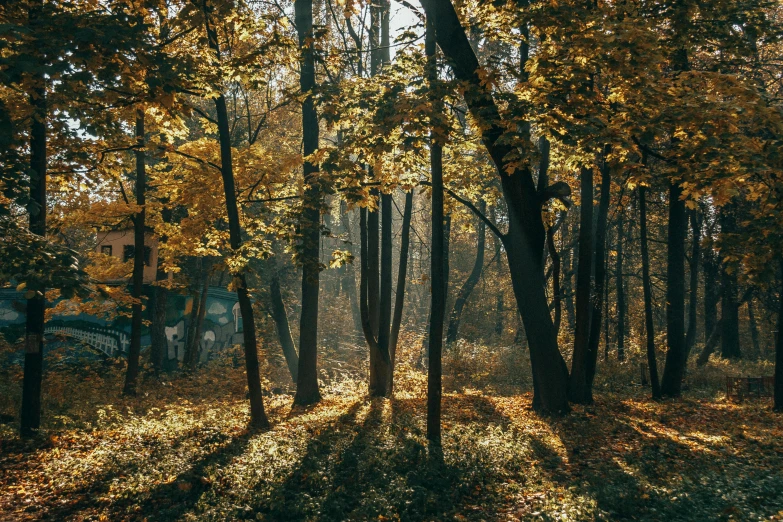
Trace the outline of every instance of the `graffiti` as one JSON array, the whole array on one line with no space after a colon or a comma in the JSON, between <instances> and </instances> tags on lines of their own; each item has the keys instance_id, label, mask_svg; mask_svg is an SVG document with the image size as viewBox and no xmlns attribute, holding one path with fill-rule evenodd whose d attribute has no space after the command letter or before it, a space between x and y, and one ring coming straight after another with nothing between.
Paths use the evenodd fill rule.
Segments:
<instances>
[{"instance_id":1,"label":"graffiti","mask_svg":"<svg viewBox=\"0 0 783 522\"><path fill-rule=\"evenodd\" d=\"M46 324L45 333L51 337L60 336L77 340L110 357L120 357L126 355L130 344L130 320L126 317L118 317L112 320L107 320L85 314L53 316ZM241 313L234 293L212 286L208 293L201 337L199 341L199 361L207 361L218 352L236 344L243 344ZM168 347L168 359L173 362L183 360L188 336L193 326L190 311L194 302L190 296L172 293L167 300L165 330ZM23 294L9 289L0 289L0 333L8 342L15 343L24 336L24 328L26 304ZM152 292L146 287L147 302L145 322L152 324L151 307ZM142 328L142 350L150 346L150 334L148 324Z\"/></svg>"}]
</instances>

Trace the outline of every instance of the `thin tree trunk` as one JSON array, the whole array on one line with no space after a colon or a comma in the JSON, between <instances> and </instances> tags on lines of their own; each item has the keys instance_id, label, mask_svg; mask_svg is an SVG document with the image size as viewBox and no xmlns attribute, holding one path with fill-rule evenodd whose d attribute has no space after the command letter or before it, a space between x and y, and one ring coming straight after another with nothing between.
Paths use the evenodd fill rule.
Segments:
<instances>
[{"instance_id":1,"label":"thin tree trunk","mask_svg":"<svg viewBox=\"0 0 783 522\"><path fill-rule=\"evenodd\" d=\"M587 362L590 355L589 345L592 308L590 302L593 253L593 239L592 235L593 215L593 167L583 167L581 171L580 184L581 196L580 207L579 252L576 297L576 326L574 342L574 349L569 384L569 397L570 401L581 404L588 404L592 400L587 385Z\"/></svg>"},{"instance_id":2,"label":"thin tree trunk","mask_svg":"<svg viewBox=\"0 0 783 522\"><path fill-rule=\"evenodd\" d=\"M573 330L575 326L575 312L573 292L574 259L573 248L570 244L572 235L571 233L572 225L567 222L564 225L562 239L564 246L562 257L563 261L563 279L562 292L564 296L566 316L569 330Z\"/></svg>"},{"instance_id":3,"label":"thin tree trunk","mask_svg":"<svg viewBox=\"0 0 783 522\"><path fill-rule=\"evenodd\" d=\"M725 358L741 358L739 331L739 318L738 285L736 269L725 263L721 271L721 326L722 330L721 337L721 355ZM721 209L720 214L721 234L734 234L736 227L736 219L734 215L734 205L730 205Z\"/></svg>"},{"instance_id":4,"label":"thin tree trunk","mask_svg":"<svg viewBox=\"0 0 783 522\"><path fill-rule=\"evenodd\" d=\"M405 289L406 285L409 250L413 200L413 190L406 192L404 207L401 233L400 252L395 303L390 336L390 356L393 370L396 358L398 339L401 326L405 297Z\"/></svg>"},{"instance_id":5,"label":"thin tree trunk","mask_svg":"<svg viewBox=\"0 0 783 522\"><path fill-rule=\"evenodd\" d=\"M275 323L279 341L293 382L296 383L298 375L298 357L292 336L285 306L282 295L278 276L274 276L270 284L270 295L272 318Z\"/></svg>"},{"instance_id":6,"label":"thin tree trunk","mask_svg":"<svg viewBox=\"0 0 783 522\"><path fill-rule=\"evenodd\" d=\"M704 284L704 334L705 344L712 335L718 323L718 304L720 300L720 284L718 284L720 276L720 269L716 259L716 254L710 245L703 254Z\"/></svg>"},{"instance_id":7,"label":"thin tree trunk","mask_svg":"<svg viewBox=\"0 0 783 522\"><path fill-rule=\"evenodd\" d=\"M704 347L698 357L696 363L699 368L707 364L710 356L714 353L718 343L720 340L722 331L721 324L722 320L717 320L710 336L706 341Z\"/></svg>"},{"instance_id":8,"label":"thin tree trunk","mask_svg":"<svg viewBox=\"0 0 783 522\"><path fill-rule=\"evenodd\" d=\"M135 151L136 163L136 178L135 187L136 203L140 208L133 220L134 228L134 256L131 295L135 301L132 306L131 335L128 362L123 391L123 395L136 395L136 383L139 371L139 363L141 347L143 279L145 262L145 225L146 209L145 205L146 183L145 153L143 149L145 140L144 111L140 108L136 113L135 131L136 145L140 148Z\"/></svg>"},{"instance_id":9,"label":"thin tree trunk","mask_svg":"<svg viewBox=\"0 0 783 522\"><path fill-rule=\"evenodd\" d=\"M655 337L652 304L652 289L650 273L647 232L646 197L646 187L640 185L638 189L640 220L640 248L642 261L644 305L646 337L646 349L648 365L652 389L652 395L653 399L657 399L661 398L661 392L658 371L655 347Z\"/></svg>"},{"instance_id":10,"label":"thin tree trunk","mask_svg":"<svg viewBox=\"0 0 783 522\"><path fill-rule=\"evenodd\" d=\"M547 245L552 262L553 296L554 318L554 328L557 335L559 333L562 317L562 299L561 276L561 258L555 244L555 239L556 227L554 226L547 229ZM566 219L565 213L562 213L560 217L561 222Z\"/></svg>"},{"instance_id":11,"label":"thin tree trunk","mask_svg":"<svg viewBox=\"0 0 783 522\"><path fill-rule=\"evenodd\" d=\"M442 166L442 145L439 140L437 130L433 129L430 135L430 163L432 186L432 229L431 272L431 316L429 328L428 382L427 395L427 438L434 446L440 446L441 440L442 351L446 290L444 267L445 259L444 208ZM437 78L435 26L432 17L432 13L428 13L427 18L425 49L427 57L427 74L431 85Z\"/></svg>"},{"instance_id":12,"label":"thin tree trunk","mask_svg":"<svg viewBox=\"0 0 783 522\"><path fill-rule=\"evenodd\" d=\"M625 361L626 308L625 293L623 283L624 255L623 248L625 239L624 222L624 209L620 208L618 219L618 228L616 268L616 275L617 323L617 356L619 361Z\"/></svg>"},{"instance_id":13,"label":"thin tree trunk","mask_svg":"<svg viewBox=\"0 0 783 522\"><path fill-rule=\"evenodd\" d=\"M166 333L165 334L168 293L167 288L158 284L154 288L154 298L152 316L152 323L150 327L150 337L151 341L150 354L150 362L155 372L158 373L163 370L164 361L168 355L168 345ZM165 272L160 268L160 257L158 263L158 269L156 273L156 281L160 282L165 280L166 276Z\"/></svg>"},{"instance_id":14,"label":"thin tree trunk","mask_svg":"<svg viewBox=\"0 0 783 522\"><path fill-rule=\"evenodd\" d=\"M32 436L40 428L41 408L41 393L43 374L43 342L46 304L45 289L40 287L35 296L27 300L25 335L25 349L20 431L22 437ZM35 83L30 98L32 108L30 136L30 200L28 207L30 232L42 237L46 236L47 195L46 190L47 146L47 110L45 79L43 74L36 74L33 79ZM30 25L34 28L44 2L38 1L31 5L29 12Z\"/></svg>"},{"instance_id":15,"label":"thin tree trunk","mask_svg":"<svg viewBox=\"0 0 783 522\"><path fill-rule=\"evenodd\" d=\"M749 325L751 336L752 343L757 356L761 356L761 349L759 339L759 335L757 323L751 298L747 303L747 309L748 313Z\"/></svg>"},{"instance_id":16,"label":"thin tree trunk","mask_svg":"<svg viewBox=\"0 0 783 522\"><path fill-rule=\"evenodd\" d=\"M211 262L204 258L201 272L201 293L198 302L197 313L195 318L195 322L192 328L193 332L186 351L184 364L189 371L195 371L200 359L201 351L202 329L204 320L206 315L210 276Z\"/></svg>"},{"instance_id":17,"label":"thin tree trunk","mask_svg":"<svg viewBox=\"0 0 783 522\"><path fill-rule=\"evenodd\" d=\"M783 331L780 330L783 328L783 287L781 287L779 294L779 303L777 329L775 357L774 388L774 409L779 412L783 411ZM783 260L781 262L781 269L783 269ZM783 274L783 270L781 270L781 274Z\"/></svg>"},{"instance_id":18,"label":"thin tree trunk","mask_svg":"<svg viewBox=\"0 0 783 522\"><path fill-rule=\"evenodd\" d=\"M684 302L685 290L685 239L687 223L685 212L685 203L680 198L682 191L681 187L675 183L670 183L669 192L669 216L667 246L667 342L668 348L661 386L661 392L664 396L677 397L681 395L682 380L684 376L687 358L685 343L685 306Z\"/></svg>"},{"instance_id":19,"label":"thin tree trunk","mask_svg":"<svg viewBox=\"0 0 783 522\"><path fill-rule=\"evenodd\" d=\"M498 285L496 296L495 325L495 333L500 339L503 335L504 295L502 285ZM500 256L501 246L501 241L498 237L493 237L494 251L497 262L497 273L499 277L502 272L502 260ZM491 210L491 219L493 223L496 222L494 205Z\"/></svg>"},{"instance_id":20,"label":"thin tree trunk","mask_svg":"<svg viewBox=\"0 0 783 522\"><path fill-rule=\"evenodd\" d=\"M255 428L267 428L269 424L264 408L258 358L257 343L253 310L247 287L246 279L243 269L233 273L239 307L243 321L244 352L247 376L250 408L250 425ZM215 100L218 134L220 144L221 174L223 183L229 229L230 246L234 254L242 247L241 229L232 161L231 136L225 97L221 93ZM216 62L220 60L220 52L216 30L211 27L208 15L205 11L205 17L209 46L215 52Z\"/></svg>"},{"instance_id":21,"label":"thin tree trunk","mask_svg":"<svg viewBox=\"0 0 783 522\"><path fill-rule=\"evenodd\" d=\"M484 263L485 245L485 225L482 220L478 220L477 229L477 250L476 259L472 270L467 279L459 291L453 308L450 317L447 330L446 342L449 344L456 342L460 325L462 313L466 303L478 282L482 272ZM485 200L480 200L479 207L480 212L485 213L486 207Z\"/></svg>"},{"instance_id":22,"label":"thin tree trunk","mask_svg":"<svg viewBox=\"0 0 783 522\"><path fill-rule=\"evenodd\" d=\"M606 159L609 150L605 150L602 156L600 167L601 177L601 191L598 208L596 232L595 239L594 270L595 274L594 281L595 293L592 302L592 308L589 344L589 357L587 358L586 379L585 385L587 389L585 394L592 403L592 389L596 368L599 349L601 329L603 317L603 307L605 295L606 271L607 260L606 251L607 222L611 188L611 171Z\"/></svg>"},{"instance_id":23,"label":"thin tree trunk","mask_svg":"<svg viewBox=\"0 0 783 522\"><path fill-rule=\"evenodd\" d=\"M691 230L692 236L690 270L689 301L688 312L688 328L685 341L686 347L686 354L690 354L696 339L697 329L698 279L700 255L701 227L701 220L700 215L696 210L690 211Z\"/></svg>"},{"instance_id":24,"label":"thin tree trunk","mask_svg":"<svg viewBox=\"0 0 783 522\"><path fill-rule=\"evenodd\" d=\"M323 198L321 193L319 181L319 166L306 159L318 150L319 143L319 124L312 92L316 86L312 0L297 0L294 5L295 11L295 22L301 54L300 85L301 92L306 95L302 105L303 153L305 159L303 170L305 188L300 223L302 234L302 287L299 346L299 358L297 388L294 403L298 405L308 405L316 403L321 399L318 382L317 367L320 258L320 212Z\"/></svg>"},{"instance_id":25,"label":"thin tree trunk","mask_svg":"<svg viewBox=\"0 0 783 522\"><path fill-rule=\"evenodd\" d=\"M371 396L378 396L385 397L390 395L392 386L392 369L390 353L390 340L392 288L392 206L391 195L383 193L381 197L381 218L382 222L381 239L380 282L378 352L371 351L370 378L369 391Z\"/></svg>"}]
</instances>

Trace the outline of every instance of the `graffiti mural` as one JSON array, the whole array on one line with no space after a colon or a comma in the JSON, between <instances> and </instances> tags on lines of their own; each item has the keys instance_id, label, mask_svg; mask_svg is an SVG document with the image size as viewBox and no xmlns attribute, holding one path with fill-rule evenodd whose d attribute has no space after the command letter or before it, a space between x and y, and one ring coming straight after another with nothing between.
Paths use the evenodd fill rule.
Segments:
<instances>
[{"instance_id":1,"label":"graffiti mural","mask_svg":"<svg viewBox=\"0 0 783 522\"><path fill-rule=\"evenodd\" d=\"M48 340L65 339L87 345L109 357L121 357L126 355L130 342L130 319L125 317L118 317L113 320L107 320L85 314L53 316L46 324L45 331ZM241 316L235 294L218 287L210 287L207 298L205 315L201 330L199 359L203 362L221 350L236 344L243 344ZM193 300L190 296L170 293L167 301L165 334L168 342L168 358L173 365L184 358L186 340L190 331ZM26 301L23 294L11 289L0 289L0 333L8 343L14 343L24 337ZM145 321L151 323L152 293L146 288L147 301ZM145 324L142 331L142 348L148 348L150 343L149 327Z\"/></svg>"}]
</instances>

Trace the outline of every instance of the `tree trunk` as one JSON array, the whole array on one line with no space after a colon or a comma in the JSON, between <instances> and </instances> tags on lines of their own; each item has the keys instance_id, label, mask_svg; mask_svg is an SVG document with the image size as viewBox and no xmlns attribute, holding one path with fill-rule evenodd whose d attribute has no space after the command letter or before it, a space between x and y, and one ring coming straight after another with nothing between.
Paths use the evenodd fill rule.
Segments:
<instances>
[{"instance_id":1,"label":"tree trunk","mask_svg":"<svg viewBox=\"0 0 783 522\"><path fill-rule=\"evenodd\" d=\"M200 359L201 352L202 330L204 320L206 315L211 263L204 258L201 272L201 292L197 302L197 312L195 316L195 321L192 327L192 334L189 340L189 344L186 349L184 365L190 372L195 371Z\"/></svg>"},{"instance_id":2,"label":"tree trunk","mask_svg":"<svg viewBox=\"0 0 783 522\"><path fill-rule=\"evenodd\" d=\"M591 394L587 384L588 380L587 375L588 360L590 356L590 350L589 346L592 308L590 302L593 253L593 239L592 235L593 215L593 167L585 167L581 168L580 187L581 196L580 205L579 250L576 297L576 327L574 339L574 349L569 384L569 399L573 402L581 404L589 404L592 400Z\"/></svg>"},{"instance_id":3,"label":"tree trunk","mask_svg":"<svg viewBox=\"0 0 783 522\"><path fill-rule=\"evenodd\" d=\"M547 231L547 245L552 262L553 297L554 317L554 327L556 334L559 334L562 316L562 299L561 276L561 258L555 244L555 227L550 227ZM561 219L565 219L565 214L561 214Z\"/></svg>"},{"instance_id":4,"label":"tree trunk","mask_svg":"<svg viewBox=\"0 0 783 522\"><path fill-rule=\"evenodd\" d=\"M752 342L756 356L761 356L761 349L759 339L759 334L757 325L757 321L755 315L753 305L753 300L749 299L747 302L747 307L750 333Z\"/></svg>"},{"instance_id":5,"label":"tree trunk","mask_svg":"<svg viewBox=\"0 0 783 522\"><path fill-rule=\"evenodd\" d=\"M144 117L144 111L140 108L136 113L135 129L136 145L140 148L135 151L136 163L136 176L135 189L136 203L140 208L133 220L134 228L134 260L133 265L131 295L135 301L132 306L131 335L123 394L132 396L136 395L136 383L139 371L139 362L141 347L143 279L145 262L145 223L146 211L145 207L146 183L145 154L143 149L145 140Z\"/></svg>"},{"instance_id":6,"label":"tree trunk","mask_svg":"<svg viewBox=\"0 0 783 522\"><path fill-rule=\"evenodd\" d=\"M783 332L780 331L783 326L783 286L779 294L779 303L777 329L775 357L774 390L774 409L779 412L783 412ZM783 268L783 261L781 261L781 268Z\"/></svg>"},{"instance_id":7,"label":"tree trunk","mask_svg":"<svg viewBox=\"0 0 783 522\"><path fill-rule=\"evenodd\" d=\"M626 313L627 307L625 299L625 292L623 284L624 255L623 248L625 239L624 222L624 210L622 207L619 212L618 221L617 253L616 264L616 289L617 311L617 357L619 361L624 361L625 357Z\"/></svg>"},{"instance_id":8,"label":"tree trunk","mask_svg":"<svg viewBox=\"0 0 783 522\"><path fill-rule=\"evenodd\" d=\"M298 375L298 356L291 332L287 314L282 295L278 276L274 276L270 284L270 295L272 318L275 323L279 341L293 382L296 383Z\"/></svg>"},{"instance_id":9,"label":"tree trunk","mask_svg":"<svg viewBox=\"0 0 783 522\"><path fill-rule=\"evenodd\" d=\"M156 285L154 289L153 315L150 330L151 347L150 348L150 362L155 372L157 373L163 370L164 361L168 356L168 345L166 333L165 333L167 310L168 289L162 286ZM156 281L163 281L166 273L159 269L157 270Z\"/></svg>"},{"instance_id":10,"label":"tree trunk","mask_svg":"<svg viewBox=\"0 0 783 522\"><path fill-rule=\"evenodd\" d=\"M294 403L298 405L308 405L316 403L321 399L318 383L317 368L318 330L318 307L320 264L320 218L322 202L318 166L307 159L319 148L319 124L312 92L315 87L315 66L312 0L297 0L294 5L295 11L295 22L301 54L300 89L306 96L302 105L303 153L305 159L303 170L305 188L300 223L302 234L302 287L299 346L299 358L297 388Z\"/></svg>"},{"instance_id":11,"label":"tree trunk","mask_svg":"<svg viewBox=\"0 0 783 522\"><path fill-rule=\"evenodd\" d=\"M33 436L40 427L41 409L41 392L43 373L43 342L46 304L45 289L41 288L38 293L27 301L25 335L25 350L20 432L22 437ZM30 102L33 108L30 133L30 200L28 207L30 232L42 237L46 237L47 194L46 189L47 145L46 125L47 119L46 89L44 74L36 74L33 79L35 83L30 98ZM29 21L33 27L39 17L43 2L39 0L29 8Z\"/></svg>"},{"instance_id":12,"label":"tree trunk","mask_svg":"<svg viewBox=\"0 0 783 522\"><path fill-rule=\"evenodd\" d=\"M592 389L596 368L599 349L605 295L606 269L607 260L606 249L607 222L611 188L611 176L610 167L606 161L608 150L602 154L600 169L601 175L601 191L598 210L595 240L594 269L595 274L594 283L595 292L592 302L592 308L589 344L589 357L587 358L586 379L585 385L587 389L585 394L592 403Z\"/></svg>"},{"instance_id":13,"label":"tree trunk","mask_svg":"<svg viewBox=\"0 0 783 522\"><path fill-rule=\"evenodd\" d=\"M485 225L483 221L479 219L477 226L477 250L476 259L472 271L458 293L454 306L451 313L447 331L446 342L449 344L456 342L462 314L465 305L480 278L483 269L485 248ZM479 209L484 214L486 209L486 204L484 200L480 200Z\"/></svg>"},{"instance_id":14,"label":"tree trunk","mask_svg":"<svg viewBox=\"0 0 783 522\"><path fill-rule=\"evenodd\" d=\"M697 331L698 275L700 255L701 227L702 226L700 214L696 210L690 211L691 230L692 236L690 270L689 301L688 312L688 328L685 341L686 347L686 354L690 354L696 339Z\"/></svg>"},{"instance_id":15,"label":"tree trunk","mask_svg":"<svg viewBox=\"0 0 783 522\"><path fill-rule=\"evenodd\" d=\"M378 345L378 351L371 350L370 376L369 391L371 396L377 396L386 397L390 395L392 386L392 369L390 353L390 341L392 286L392 204L391 195L383 193L381 197L381 218L382 222L381 239L380 282Z\"/></svg>"},{"instance_id":16,"label":"tree trunk","mask_svg":"<svg viewBox=\"0 0 783 522\"><path fill-rule=\"evenodd\" d=\"M248 384L250 408L250 425L255 428L267 428L269 424L264 409L259 367L253 308L248 292L244 268L240 268L233 274L237 297L243 322L244 351ZM230 247L235 255L242 245L241 227L237 202L232 160L231 137L225 98L221 93L215 100L215 104L218 124L218 135L220 144L221 172L224 189L229 230ZM216 61L220 61L220 52L216 30L211 27L208 13L204 12L209 46L215 53Z\"/></svg>"},{"instance_id":17,"label":"tree trunk","mask_svg":"<svg viewBox=\"0 0 783 522\"><path fill-rule=\"evenodd\" d=\"M444 270L445 266L444 201L443 192L442 149L438 129L432 128L430 136L430 164L432 187L432 196L431 281L431 304L430 311L427 402L427 438L434 446L440 446L441 441L442 352L445 311L446 287ZM432 12L427 12L425 51L427 58L427 75L431 87L437 77L435 25Z\"/></svg>"},{"instance_id":18,"label":"tree trunk","mask_svg":"<svg viewBox=\"0 0 783 522\"><path fill-rule=\"evenodd\" d=\"M714 352L720 339L722 331L721 324L721 320L718 320L715 325L710 336L706 341L704 347L698 357L696 363L698 367L704 366L709 360L709 358Z\"/></svg>"},{"instance_id":19,"label":"tree trunk","mask_svg":"<svg viewBox=\"0 0 783 522\"><path fill-rule=\"evenodd\" d=\"M504 300L503 288L501 284L499 284L496 294L495 315L495 333L498 338L502 338L503 330ZM499 277L502 272L502 260L500 256L501 246L501 240L497 237L493 237L494 250L494 254L497 261L497 273ZM495 208L492 206L491 213L491 219L494 224L496 222L495 215Z\"/></svg>"},{"instance_id":20,"label":"tree trunk","mask_svg":"<svg viewBox=\"0 0 783 522\"><path fill-rule=\"evenodd\" d=\"M393 370L396 358L398 340L401 324L404 305L408 263L413 200L413 190L406 192L403 214L403 218L401 231L400 252L395 302L389 343L390 347L390 356Z\"/></svg>"},{"instance_id":21,"label":"tree trunk","mask_svg":"<svg viewBox=\"0 0 783 522\"><path fill-rule=\"evenodd\" d=\"M646 187L640 185L638 189L640 220L640 246L642 262L642 272L646 337L646 351L652 389L652 397L657 400L661 398L661 392L658 371L655 347L655 337L652 304L652 288L650 276L650 272L647 233L646 196Z\"/></svg>"},{"instance_id":22,"label":"tree trunk","mask_svg":"<svg viewBox=\"0 0 783 522\"><path fill-rule=\"evenodd\" d=\"M675 183L670 183L669 192L669 216L667 246L667 344L668 348L661 386L661 392L664 396L677 397L681 396L681 387L686 365L685 330L685 306L684 302L685 290L685 240L687 223L685 212L685 203L680 198L682 191L681 187Z\"/></svg>"},{"instance_id":23,"label":"tree trunk","mask_svg":"<svg viewBox=\"0 0 783 522\"><path fill-rule=\"evenodd\" d=\"M508 159L514 151L512 146L500 139L506 128L494 100L479 75L479 63L450 0L428 0L422 4L428 17L433 17L437 42L451 65L456 79L469 85L463 94L470 113L482 122L482 140L496 168L501 181L502 192L508 208L509 225L507 234L503 236L517 306L523 318L530 347L534 383L538 382L540 386L534 386L534 406L538 411L556 413L568 410L567 391L568 371L557 345L557 338L549 311L545 288L544 270L541 261L545 238L545 230L541 214L541 205L530 168L526 166L511 166Z\"/></svg>"},{"instance_id":24,"label":"tree trunk","mask_svg":"<svg viewBox=\"0 0 783 522\"><path fill-rule=\"evenodd\" d=\"M721 355L725 358L741 358L739 331L738 283L737 279L736 268L725 263L721 272L721 329ZM733 234L736 229L736 221L733 204L721 209L720 214L721 234Z\"/></svg>"},{"instance_id":25,"label":"tree trunk","mask_svg":"<svg viewBox=\"0 0 783 522\"><path fill-rule=\"evenodd\" d=\"M703 254L704 284L704 334L705 344L712 335L718 323L718 304L720 300L720 286L718 283L720 276L720 269L716 259L716 254L710 245Z\"/></svg>"},{"instance_id":26,"label":"tree trunk","mask_svg":"<svg viewBox=\"0 0 783 522\"><path fill-rule=\"evenodd\" d=\"M562 292L564 296L566 316L569 330L575 329L575 310L573 292L574 261L573 248L570 244L572 235L570 231L573 226L566 221L564 228L562 237L564 246L562 255L563 265L563 279Z\"/></svg>"}]
</instances>

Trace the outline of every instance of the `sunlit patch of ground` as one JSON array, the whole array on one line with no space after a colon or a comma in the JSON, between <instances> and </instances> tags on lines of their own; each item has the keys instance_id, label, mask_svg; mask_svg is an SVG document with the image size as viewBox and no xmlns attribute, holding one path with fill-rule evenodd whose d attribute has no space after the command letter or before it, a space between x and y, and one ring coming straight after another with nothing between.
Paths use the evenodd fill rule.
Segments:
<instances>
[{"instance_id":1,"label":"sunlit patch of ground","mask_svg":"<svg viewBox=\"0 0 783 522\"><path fill-rule=\"evenodd\" d=\"M540 418L530 410L530 393L491 395L462 385L444 393L443 453L428 450L425 437L425 375L407 362L399 365L394 400L368 399L365 385L348 380L330 382L321 404L307 409L292 409L289 393L270 394L265 401L273 428L266 432L248 432L242 370L227 366L214 367L193 378L182 377L170 382L148 379L139 398L128 399L117 396L119 374L114 370L77 381L50 375L55 387L72 391L49 403L47 430L40 438L29 442L18 440L13 423L0 428L0 520L486 520L730 520L783 519L783 418L770 413L768 403L737 404L705 399L651 403L638 388L599 393L594 407L576 407L570 415L558 419Z\"/></svg>"}]
</instances>

